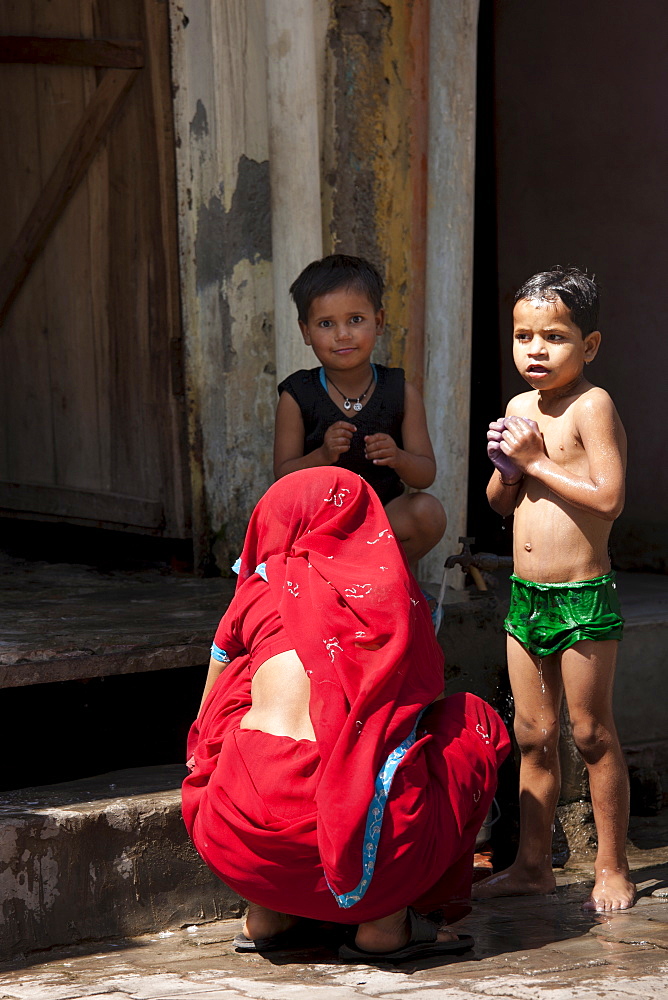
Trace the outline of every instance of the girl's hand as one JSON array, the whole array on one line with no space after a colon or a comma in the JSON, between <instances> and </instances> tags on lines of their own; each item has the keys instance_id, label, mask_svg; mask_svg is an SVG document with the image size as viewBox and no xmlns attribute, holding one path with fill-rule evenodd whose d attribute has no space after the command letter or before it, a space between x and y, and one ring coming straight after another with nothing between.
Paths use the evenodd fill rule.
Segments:
<instances>
[{"instance_id":1,"label":"girl's hand","mask_svg":"<svg viewBox=\"0 0 668 1000\"><path fill-rule=\"evenodd\" d=\"M390 435L383 433L365 436L365 457L376 465L394 467L399 459L399 450L394 440Z\"/></svg>"},{"instance_id":2,"label":"girl's hand","mask_svg":"<svg viewBox=\"0 0 668 1000\"><path fill-rule=\"evenodd\" d=\"M543 438L536 422L526 417L509 416L504 419L504 428L500 445L501 450L523 474L528 472L531 464L545 455Z\"/></svg>"},{"instance_id":3,"label":"girl's hand","mask_svg":"<svg viewBox=\"0 0 668 1000\"><path fill-rule=\"evenodd\" d=\"M503 416L496 421L491 422L487 434L487 454L501 476L502 481L507 484L519 482L523 475L522 470L502 451L500 446L502 440L505 422Z\"/></svg>"},{"instance_id":4,"label":"girl's hand","mask_svg":"<svg viewBox=\"0 0 668 1000\"><path fill-rule=\"evenodd\" d=\"M326 464L335 464L341 454L349 450L352 436L356 429L355 425L343 420L339 420L332 424L325 433L322 447L327 460Z\"/></svg>"}]
</instances>

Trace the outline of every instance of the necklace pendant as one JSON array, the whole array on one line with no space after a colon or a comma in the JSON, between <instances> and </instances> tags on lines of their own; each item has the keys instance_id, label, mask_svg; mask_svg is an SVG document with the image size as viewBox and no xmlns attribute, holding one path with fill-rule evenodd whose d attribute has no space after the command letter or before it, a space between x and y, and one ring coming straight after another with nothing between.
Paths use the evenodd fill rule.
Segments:
<instances>
[{"instance_id":1,"label":"necklace pendant","mask_svg":"<svg viewBox=\"0 0 668 1000\"><path fill-rule=\"evenodd\" d=\"M350 410L351 408L351 403L350 399L346 398L344 402L343 406L345 410Z\"/></svg>"},{"instance_id":2,"label":"necklace pendant","mask_svg":"<svg viewBox=\"0 0 668 1000\"><path fill-rule=\"evenodd\" d=\"M353 409L358 412L362 410L362 404L359 400L353 404Z\"/></svg>"}]
</instances>

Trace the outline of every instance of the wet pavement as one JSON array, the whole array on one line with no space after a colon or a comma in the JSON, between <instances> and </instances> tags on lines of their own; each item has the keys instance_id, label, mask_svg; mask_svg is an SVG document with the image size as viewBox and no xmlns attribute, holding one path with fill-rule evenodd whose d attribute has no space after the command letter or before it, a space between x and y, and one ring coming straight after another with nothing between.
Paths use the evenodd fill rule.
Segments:
<instances>
[{"instance_id":1,"label":"wet pavement","mask_svg":"<svg viewBox=\"0 0 668 1000\"><path fill-rule=\"evenodd\" d=\"M657 817L633 818L630 833L630 858L640 897L634 909L608 916L585 914L580 905L591 887L589 858L572 859L557 875L558 889L553 896L502 899L480 903L456 927L475 936L475 950L455 960L434 959L395 967L387 964L349 966L339 960L334 949L323 946L303 952L278 952L261 956L235 953L232 942L238 921L222 921L126 940L79 946L57 952L35 954L0 968L0 1000L191 1000L242 1000L359 1000L365 996L385 1000L433 996L435 1000L593 1000L668 999L668 809Z\"/></svg>"}]
</instances>

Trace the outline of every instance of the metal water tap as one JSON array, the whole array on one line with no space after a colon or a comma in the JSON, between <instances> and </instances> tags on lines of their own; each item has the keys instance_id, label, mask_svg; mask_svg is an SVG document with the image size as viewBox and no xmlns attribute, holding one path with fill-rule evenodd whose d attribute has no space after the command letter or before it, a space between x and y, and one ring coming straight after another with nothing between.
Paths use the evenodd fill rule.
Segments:
<instances>
[{"instance_id":1,"label":"metal water tap","mask_svg":"<svg viewBox=\"0 0 668 1000\"><path fill-rule=\"evenodd\" d=\"M460 536L459 541L462 545L462 551L458 554L452 554L446 558L445 565L446 569L452 568L459 563L463 569L467 569L473 558L471 551L470 546L475 543L475 537Z\"/></svg>"},{"instance_id":2,"label":"metal water tap","mask_svg":"<svg viewBox=\"0 0 668 1000\"><path fill-rule=\"evenodd\" d=\"M468 572L474 581L478 590L486 591L488 586L483 574L490 574L501 567L512 567L513 559L509 556L499 556L493 553L481 552L475 554L471 553L471 545L475 543L475 537L460 536L459 541L462 545L462 552L448 556L445 562L445 569L449 569L459 564L464 572ZM490 581L494 587L496 581Z\"/></svg>"}]
</instances>

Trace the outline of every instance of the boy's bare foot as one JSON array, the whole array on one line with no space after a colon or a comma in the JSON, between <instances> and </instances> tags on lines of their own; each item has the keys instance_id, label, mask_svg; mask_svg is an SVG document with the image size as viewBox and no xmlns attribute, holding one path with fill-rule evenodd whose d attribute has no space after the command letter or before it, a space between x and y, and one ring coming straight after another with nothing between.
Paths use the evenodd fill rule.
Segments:
<instances>
[{"instance_id":1,"label":"boy's bare foot","mask_svg":"<svg viewBox=\"0 0 668 1000\"><path fill-rule=\"evenodd\" d=\"M556 882L551 870L545 871L538 871L525 868L517 864L513 864L507 869L475 883L472 888L471 897L474 901L505 896L535 895L550 894L556 890Z\"/></svg>"},{"instance_id":2,"label":"boy's bare foot","mask_svg":"<svg viewBox=\"0 0 668 1000\"><path fill-rule=\"evenodd\" d=\"M410 939L410 935L407 910L403 909L385 918L365 923L359 925L355 939L356 946L361 950L376 954L387 953L399 950L407 945ZM436 937L438 941L448 941L457 939L457 934L440 926Z\"/></svg>"},{"instance_id":3,"label":"boy's bare foot","mask_svg":"<svg viewBox=\"0 0 668 1000\"><path fill-rule=\"evenodd\" d=\"M242 926L242 935L250 940L268 938L291 928L298 922L298 918L291 915L272 911L257 904L249 903L248 911Z\"/></svg>"},{"instance_id":4,"label":"boy's bare foot","mask_svg":"<svg viewBox=\"0 0 668 1000\"><path fill-rule=\"evenodd\" d=\"M583 909L598 912L604 912L629 908L634 906L636 899L636 888L634 883L629 880L627 872L614 868L603 868L597 873L595 884L590 896L583 904Z\"/></svg>"}]
</instances>

